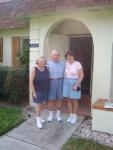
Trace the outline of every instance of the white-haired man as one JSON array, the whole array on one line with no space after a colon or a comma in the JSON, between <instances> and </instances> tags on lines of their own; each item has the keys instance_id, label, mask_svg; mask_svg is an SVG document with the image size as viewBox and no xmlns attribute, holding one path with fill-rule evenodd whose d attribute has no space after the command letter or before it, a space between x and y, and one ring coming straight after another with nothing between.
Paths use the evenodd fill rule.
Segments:
<instances>
[{"instance_id":1,"label":"white-haired man","mask_svg":"<svg viewBox=\"0 0 113 150\"><path fill-rule=\"evenodd\" d=\"M53 108L55 104L56 101L56 110L57 108L56 117L57 121L62 121L62 119L60 113L61 107L61 103L63 96L63 80L65 67L65 63L64 62L60 60L60 55L58 51L57 50L53 50L51 53L51 60L48 61L47 64L49 70L50 76L50 83L49 96L48 101L49 99L48 105L49 111L49 115L47 120L50 122L53 120Z\"/></svg>"}]
</instances>

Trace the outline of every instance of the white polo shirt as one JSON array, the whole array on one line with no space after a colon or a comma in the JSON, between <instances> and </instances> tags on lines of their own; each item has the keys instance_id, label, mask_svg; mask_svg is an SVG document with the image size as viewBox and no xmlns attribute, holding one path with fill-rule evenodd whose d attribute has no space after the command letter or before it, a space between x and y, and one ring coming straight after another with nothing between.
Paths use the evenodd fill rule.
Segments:
<instances>
[{"instance_id":1,"label":"white polo shirt","mask_svg":"<svg viewBox=\"0 0 113 150\"><path fill-rule=\"evenodd\" d=\"M65 74L65 78L76 79L78 79L79 78L78 74L78 70L82 68L82 66L80 62L76 61L75 60L72 64L68 62L66 62L66 66L64 76Z\"/></svg>"}]
</instances>

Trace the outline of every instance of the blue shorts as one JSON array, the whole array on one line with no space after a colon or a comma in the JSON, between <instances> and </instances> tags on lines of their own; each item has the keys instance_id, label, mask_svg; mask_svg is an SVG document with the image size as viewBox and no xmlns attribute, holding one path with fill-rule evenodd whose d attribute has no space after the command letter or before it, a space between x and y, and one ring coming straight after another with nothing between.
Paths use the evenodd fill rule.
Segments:
<instances>
[{"instance_id":1,"label":"blue shorts","mask_svg":"<svg viewBox=\"0 0 113 150\"><path fill-rule=\"evenodd\" d=\"M58 79L60 80L55 79L57 80L54 79L50 80L49 94L48 99L49 100L53 100L62 99L63 97L63 79Z\"/></svg>"},{"instance_id":2,"label":"blue shorts","mask_svg":"<svg viewBox=\"0 0 113 150\"><path fill-rule=\"evenodd\" d=\"M64 79L63 88L63 97L70 98L70 99L79 100L81 97L81 90L79 91L72 90L73 85L76 84L77 80L76 79L72 79L66 78Z\"/></svg>"}]
</instances>

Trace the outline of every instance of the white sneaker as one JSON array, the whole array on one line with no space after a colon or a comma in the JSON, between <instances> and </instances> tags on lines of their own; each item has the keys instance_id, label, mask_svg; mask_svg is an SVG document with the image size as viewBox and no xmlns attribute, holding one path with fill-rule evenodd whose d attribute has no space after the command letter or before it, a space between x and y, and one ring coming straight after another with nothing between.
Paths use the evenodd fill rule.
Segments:
<instances>
[{"instance_id":1,"label":"white sneaker","mask_svg":"<svg viewBox=\"0 0 113 150\"><path fill-rule=\"evenodd\" d=\"M56 118L58 122L61 122L62 120L60 113L56 113Z\"/></svg>"},{"instance_id":2,"label":"white sneaker","mask_svg":"<svg viewBox=\"0 0 113 150\"><path fill-rule=\"evenodd\" d=\"M71 123L72 118L72 114L71 113L67 120L67 123Z\"/></svg>"},{"instance_id":3,"label":"white sneaker","mask_svg":"<svg viewBox=\"0 0 113 150\"><path fill-rule=\"evenodd\" d=\"M40 117L36 117L37 125L38 128L41 129L43 128L42 124L41 119Z\"/></svg>"},{"instance_id":4,"label":"white sneaker","mask_svg":"<svg viewBox=\"0 0 113 150\"><path fill-rule=\"evenodd\" d=\"M72 124L76 124L77 120L77 116L78 115L74 114L73 115L70 122Z\"/></svg>"},{"instance_id":5,"label":"white sneaker","mask_svg":"<svg viewBox=\"0 0 113 150\"><path fill-rule=\"evenodd\" d=\"M40 118L41 119L41 123L45 123L46 121L44 119Z\"/></svg>"},{"instance_id":6,"label":"white sneaker","mask_svg":"<svg viewBox=\"0 0 113 150\"><path fill-rule=\"evenodd\" d=\"M49 115L47 121L49 122L53 121L53 112L51 111L49 111Z\"/></svg>"}]
</instances>

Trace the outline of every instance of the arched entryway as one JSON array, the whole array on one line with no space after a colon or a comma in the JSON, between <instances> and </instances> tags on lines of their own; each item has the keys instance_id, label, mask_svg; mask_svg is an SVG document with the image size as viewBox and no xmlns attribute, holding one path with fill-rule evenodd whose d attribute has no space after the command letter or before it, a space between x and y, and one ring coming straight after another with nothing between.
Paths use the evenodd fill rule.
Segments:
<instances>
[{"instance_id":1,"label":"arched entryway","mask_svg":"<svg viewBox=\"0 0 113 150\"><path fill-rule=\"evenodd\" d=\"M82 97L80 102L79 103L78 114L88 116L90 116L91 110L91 103L92 85L92 81L93 63L93 42L91 34L87 27L81 22L77 20L71 19L66 19L57 22L49 29L47 34L45 38L44 47L45 51L44 52L45 54L48 58L49 60L51 50L53 49L57 49L59 50L61 55L61 59L65 60L64 59L64 55L66 51L70 49L71 50L75 53L75 57L77 61L78 59L82 64L85 76L83 81L82 84ZM67 111L66 104L64 108L63 106L63 111ZM66 102L62 103L65 104L65 103Z\"/></svg>"}]
</instances>

